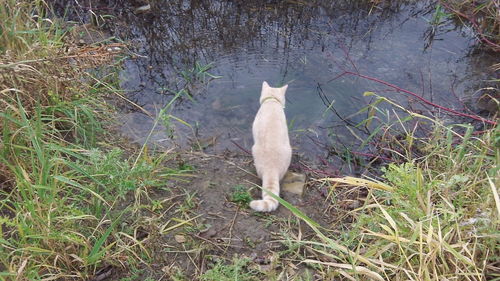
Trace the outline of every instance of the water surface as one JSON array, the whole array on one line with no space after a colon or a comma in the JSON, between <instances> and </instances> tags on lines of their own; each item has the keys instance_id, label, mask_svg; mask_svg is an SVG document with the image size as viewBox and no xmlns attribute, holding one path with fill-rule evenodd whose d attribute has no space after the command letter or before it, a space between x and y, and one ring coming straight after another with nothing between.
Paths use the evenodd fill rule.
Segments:
<instances>
[{"instance_id":1,"label":"water surface","mask_svg":"<svg viewBox=\"0 0 500 281\"><path fill-rule=\"evenodd\" d=\"M251 147L251 124L257 110L261 85L264 80L275 86L289 84L286 108L294 150L299 155L310 160L327 159L331 150L353 149L371 131L355 127L368 115L356 113L375 98L362 96L365 91L377 92L416 110L434 110L419 105L412 99L385 86L352 76L345 76L331 80L346 69L375 77L415 92L423 97L441 105L459 110L472 99L479 82L487 78L484 70L491 62L492 57L476 51L473 34L466 28L455 25L452 19L434 17L436 6L433 1L387 1L396 3L375 5L368 1L198 1L153 2L150 12L134 13L136 6L130 5L122 9L117 21L116 35L130 43L136 55L126 60L120 73L121 85L131 100L155 115L182 89L187 89L191 99L184 95L167 111L175 117L161 122L152 133L150 141L163 147L181 146L185 147L201 145L206 152L215 153L227 151L240 152ZM132 107L120 115L121 133L140 143L145 141L154 124L154 119ZM208 73L222 77L216 80L190 70L197 66L213 65Z\"/></svg>"}]
</instances>

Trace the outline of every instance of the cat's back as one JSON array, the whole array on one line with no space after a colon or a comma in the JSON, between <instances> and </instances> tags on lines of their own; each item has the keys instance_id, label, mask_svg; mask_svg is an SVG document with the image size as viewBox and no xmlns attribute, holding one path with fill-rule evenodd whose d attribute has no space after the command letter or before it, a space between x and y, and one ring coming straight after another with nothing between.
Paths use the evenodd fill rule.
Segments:
<instances>
[{"instance_id":1,"label":"cat's back","mask_svg":"<svg viewBox=\"0 0 500 281\"><path fill-rule=\"evenodd\" d=\"M258 111L253 124L253 128L254 142L257 144L261 144L266 147L277 145L285 145L289 143L288 136L288 131L286 119L284 111L281 105L277 103L273 104L269 101L268 104L263 104Z\"/></svg>"},{"instance_id":2,"label":"cat's back","mask_svg":"<svg viewBox=\"0 0 500 281\"><path fill-rule=\"evenodd\" d=\"M273 88L264 84L260 100L261 105L255 117L252 130L253 132L254 145L252 149L253 156L257 165L272 166L276 167L283 166L287 168L290 161L292 152L289 140L288 129L284 108L286 86L281 88Z\"/></svg>"}]
</instances>

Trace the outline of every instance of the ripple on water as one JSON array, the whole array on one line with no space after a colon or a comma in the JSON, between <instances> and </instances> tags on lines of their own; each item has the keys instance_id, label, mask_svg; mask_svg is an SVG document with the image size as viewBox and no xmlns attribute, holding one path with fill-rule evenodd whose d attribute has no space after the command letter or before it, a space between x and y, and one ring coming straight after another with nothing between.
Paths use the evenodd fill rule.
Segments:
<instances>
[{"instance_id":1,"label":"ripple on water","mask_svg":"<svg viewBox=\"0 0 500 281\"><path fill-rule=\"evenodd\" d=\"M235 141L248 149L251 145L251 124L257 110L261 84L265 80L276 86L289 82L286 110L295 151L311 158L325 154L325 149L316 143L336 143L340 145L349 145L358 141L345 126L354 126L367 116L355 114L373 99L362 95L366 91L376 91L404 104L411 103L405 96L369 81L346 76L333 81L331 79L346 69L370 75L416 92L428 99L452 108L461 106L457 99L449 94L452 83L457 96L466 97L475 86L474 81L484 78L481 67L471 50L472 37L449 21L435 28L427 23L435 6L429 1L395 1L382 10L370 10L371 5L348 3L341 1L318 1L314 4L280 3L263 5L256 1L237 2L212 1L208 3L169 1L146 15L125 14L122 19L130 29L119 31L137 44L137 52L144 57L126 60L121 75L122 85L133 101L154 113L170 101L174 93L187 85L179 73L193 67L195 63L214 63L209 72L223 77L207 84L195 79L188 86L193 95L193 100L183 99L172 108L171 114L185 121L189 126L171 119L171 128L160 126L156 129L151 140L164 146L189 145L194 133L201 139L217 139L209 149L216 152L239 149L230 141ZM123 133L141 143L155 122L139 112L123 114ZM360 137L367 136L361 131L357 131Z\"/></svg>"}]
</instances>

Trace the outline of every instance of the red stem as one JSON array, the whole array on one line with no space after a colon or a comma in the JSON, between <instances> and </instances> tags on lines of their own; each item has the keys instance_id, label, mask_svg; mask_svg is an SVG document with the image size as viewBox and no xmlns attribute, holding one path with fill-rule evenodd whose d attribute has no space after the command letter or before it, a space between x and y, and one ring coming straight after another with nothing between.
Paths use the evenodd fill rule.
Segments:
<instances>
[{"instance_id":1,"label":"red stem","mask_svg":"<svg viewBox=\"0 0 500 281\"><path fill-rule=\"evenodd\" d=\"M362 156L368 157L379 158L383 160L391 162L395 162L394 160L386 157L369 153L365 153L353 151L350 151L351 153Z\"/></svg>"},{"instance_id":2,"label":"red stem","mask_svg":"<svg viewBox=\"0 0 500 281\"><path fill-rule=\"evenodd\" d=\"M455 110L439 105L427 100L413 92L399 87L395 85L379 79L369 76L349 71L344 71L344 73L335 77L337 78L345 74L354 75L363 78L385 85L394 89L398 91L403 92L412 96L427 104L445 111L449 112L458 116L466 117L496 126L497 122L491 120L485 119L476 115L473 115L465 113L459 112Z\"/></svg>"},{"instance_id":3,"label":"red stem","mask_svg":"<svg viewBox=\"0 0 500 281\"><path fill-rule=\"evenodd\" d=\"M229 140L240 149L250 155L252 154L251 152L244 148L234 141L233 140Z\"/></svg>"}]
</instances>

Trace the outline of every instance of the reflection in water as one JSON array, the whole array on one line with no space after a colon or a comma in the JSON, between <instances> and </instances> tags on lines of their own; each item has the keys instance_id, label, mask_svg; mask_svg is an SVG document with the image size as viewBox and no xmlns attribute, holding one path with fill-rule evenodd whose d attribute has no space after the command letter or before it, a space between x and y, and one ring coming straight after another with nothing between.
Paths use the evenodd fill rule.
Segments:
<instances>
[{"instance_id":1,"label":"reflection in water","mask_svg":"<svg viewBox=\"0 0 500 281\"><path fill-rule=\"evenodd\" d=\"M129 97L150 112L157 112L181 89L188 88L194 99L179 99L171 113L191 125L187 126L172 119L166 124L175 125L175 140L171 140L163 127L154 132L152 140L157 144L170 146L176 143L185 145L196 136L201 145L216 153L227 149L240 151L232 142L248 149L251 145L251 123L258 107L258 98L262 81L266 80L275 86L289 82L286 110L295 151L313 159L325 153L320 144L334 143L339 151L359 142L352 133L364 138L370 132L355 127L366 115L354 115L372 99L361 94L366 91L374 91L391 97L407 105L418 107L402 95L364 80L348 77L330 80L345 69L354 70L382 79L418 93L430 100L452 108L461 106L457 99L468 95L467 91L473 87L468 81L481 80L481 64L469 64L470 38L450 22L435 26L428 24L435 7L432 1L385 1L377 6L371 1L204 1L151 1L151 11L139 14L133 12L141 3L108 0L99 6L94 5L94 10L115 5L118 16L113 33L131 43L138 57L126 60L121 75L122 87L129 92ZM123 133L143 142L154 121L140 112L123 113ZM197 62L202 64L213 63L214 67L208 72L223 76L207 84L195 79L182 79L180 73L195 66ZM450 95L451 84L457 97Z\"/></svg>"}]
</instances>

